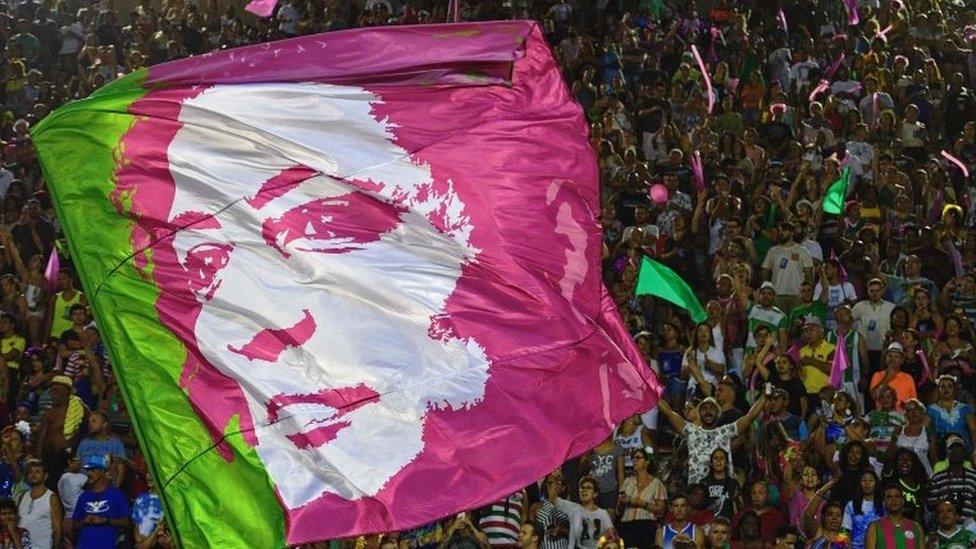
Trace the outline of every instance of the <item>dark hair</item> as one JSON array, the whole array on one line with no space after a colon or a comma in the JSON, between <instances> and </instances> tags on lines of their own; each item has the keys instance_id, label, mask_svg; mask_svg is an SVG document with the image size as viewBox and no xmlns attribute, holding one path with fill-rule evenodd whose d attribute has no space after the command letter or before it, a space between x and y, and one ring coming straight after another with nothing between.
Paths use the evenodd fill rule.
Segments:
<instances>
[{"instance_id":1,"label":"dark hair","mask_svg":"<svg viewBox=\"0 0 976 549\"><path fill-rule=\"evenodd\" d=\"M679 499L683 499L687 501L688 499L686 493L680 491L676 491L669 496L668 499L669 504Z\"/></svg>"},{"instance_id":2,"label":"dark hair","mask_svg":"<svg viewBox=\"0 0 976 549\"><path fill-rule=\"evenodd\" d=\"M858 483L855 491L855 495L851 502L853 509L855 515L861 515L864 499L864 495L862 492L860 481L865 475L871 475L874 479L876 483L876 488L872 496L875 512L881 514L883 510L883 490L879 490L880 481L876 473L870 469L866 469L859 474Z\"/></svg>"},{"instance_id":3,"label":"dark hair","mask_svg":"<svg viewBox=\"0 0 976 549\"><path fill-rule=\"evenodd\" d=\"M754 518L759 527L759 532L757 532L757 537L761 539L761 530L762 522L759 516L756 512L752 510L747 511L743 512L739 521L739 527L735 533L740 541L747 541L742 536L743 530L742 526L747 519Z\"/></svg>"},{"instance_id":4,"label":"dark hair","mask_svg":"<svg viewBox=\"0 0 976 549\"><path fill-rule=\"evenodd\" d=\"M800 533L796 528L789 524L785 524L778 527L775 533L775 538L782 538L789 535L795 535L798 539L801 537Z\"/></svg>"},{"instance_id":5,"label":"dark hair","mask_svg":"<svg viewBox=\"0 0 976 549\"><path fill-rule=\"evenodd\" d=\"M0 500L0 511L5 510L9 510L18 515L18 507L16 503L10 499L4 498Z\"/></svg>"},{"instance_id":6,"label":"dark hair","mask_svg":"<svg viewBox=\"0 0 976 549\"><path fill-rule=\"evenodd\" d=\"M867 448L862 442L854 440L855 441L849 441L840 452L839 459L841 469L850 471L861 470L869 466ZM860 447L862 451L862 455L861 462L853 467L848 465L848 456L854 447Z\"/></svg>"},{"instance_id":7,"label":"dark hair","mask_svg":"<svg viewBox=\"0 0 976 549\"><path fill-rule=\"evenodd\" d=\"M825 524L825 520L827 515L826 511L831 508L836 508L841 511L842 516L844 512L844 505L841 501L835 500L831 500L826 503L821 512L820 517L820 524L822 528Z\"/></svg>"},{"instance_id":8,"label":"dark hair","mask_svg":"<svg viewBox=\"0 0 976 549\"><path fill-rule=\"evenodd\" d=\"M598 480L594 477L589 475L586 475L581 478L577 484L578 487L582 487L583 484L590 484L595 492L599 492L599 484Z\"/></svg>"},{"instance_id":9,"label":"dark hair","mask_svg":"<svg viewBox=\"0 0 976 549\"><path fill-rule=\"evenodd\" d=\"M86 310L86 306L80 303L72 304L69 308L69 313L72 314L76 312L77 311L84 311Z\"/></svg>"}]
</instances>

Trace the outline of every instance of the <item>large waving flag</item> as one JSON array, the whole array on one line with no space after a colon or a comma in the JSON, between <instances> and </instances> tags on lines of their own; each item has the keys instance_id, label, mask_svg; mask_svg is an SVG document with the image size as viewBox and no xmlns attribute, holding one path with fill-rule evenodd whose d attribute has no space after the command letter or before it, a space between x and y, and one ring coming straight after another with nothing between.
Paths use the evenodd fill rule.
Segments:
<instances>
[{"instance_id":1,"label":"large waving flag","mask_svg":"<svg viewBox=\"0 0 976 549\"><path fill-rule=\"evenodd\" d=\"M637 352L601 282L598 173L581 110L571 99L537 25L528 21L343 31L216 53L161 65L120 79L89 97L61 108L36 127L33 136L78 268L178 539L184 547L267 547L407 528L500 498L601 442L618 421L653 406L660 389Z\"/></svg>"}]
</instances>

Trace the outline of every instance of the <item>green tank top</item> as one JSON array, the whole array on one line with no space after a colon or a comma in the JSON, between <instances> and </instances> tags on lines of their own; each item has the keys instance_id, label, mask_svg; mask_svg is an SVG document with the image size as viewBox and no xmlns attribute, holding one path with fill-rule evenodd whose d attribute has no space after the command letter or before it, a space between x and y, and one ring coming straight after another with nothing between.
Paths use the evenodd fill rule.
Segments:
<instances>
[{"instance_id":1,"label":"green tank top","mask_svg":"<svg viewBox=\"0 0 976 549\"><path fill-rule=\"evenodd\" d=\"M59 292L55 298L54 309L52 317L52 325L49 337L60 337L63 332L74 326L70 316L70 308L81 301L82 293L76 290L72 300L65 300L63 296L63 292Z\"/></svg>"}]
</instances>

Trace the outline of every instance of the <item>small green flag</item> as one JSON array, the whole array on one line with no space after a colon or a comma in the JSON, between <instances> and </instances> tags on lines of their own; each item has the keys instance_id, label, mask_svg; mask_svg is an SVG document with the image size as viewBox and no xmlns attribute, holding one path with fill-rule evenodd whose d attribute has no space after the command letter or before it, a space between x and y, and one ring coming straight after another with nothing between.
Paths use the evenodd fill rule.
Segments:
<instances>
[{"instance_id":1,"label":"small green flag","mask_svg":"<svg viewBox=\"0 0 976 549\"><path fill-rule=\"evenodd\" d=\"M847 166L842 171L839 178L831 184L824 196L822 206L824 212L834 214L841 214L843 210L848 187L850 182L851 174L851 167Z\"/></svg>"},{"instance_id":2,"label":"small green flag","mask_svg":"<svg viewBox=\"0 0 976 549\"><path fill-rule=\"evenodd\" d=\"M694 322L703 322L707 316L705 311L695 293L679 275L664 265L645 256L643 259L634 295L643 295L650 294L666 300L687 310Z\"/></svg>"}]
</instances>

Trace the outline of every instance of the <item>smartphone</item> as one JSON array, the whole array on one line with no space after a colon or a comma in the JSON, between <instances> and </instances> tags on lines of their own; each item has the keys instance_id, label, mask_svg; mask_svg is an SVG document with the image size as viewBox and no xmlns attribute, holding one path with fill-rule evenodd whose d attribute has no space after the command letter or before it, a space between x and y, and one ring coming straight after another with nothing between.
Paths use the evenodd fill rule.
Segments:
<instances>
[{"instance_id":1,"label":"smartphone","mask_svg":"<svg viewBox=\"0 0 976 549\"><path fill-rule=\"evenodd\" d=\"M766 382L765 385L764 393L767 397L768 396L772 395L773 390L773 386L771 382Z\"/></svg>"}]
</instances>

